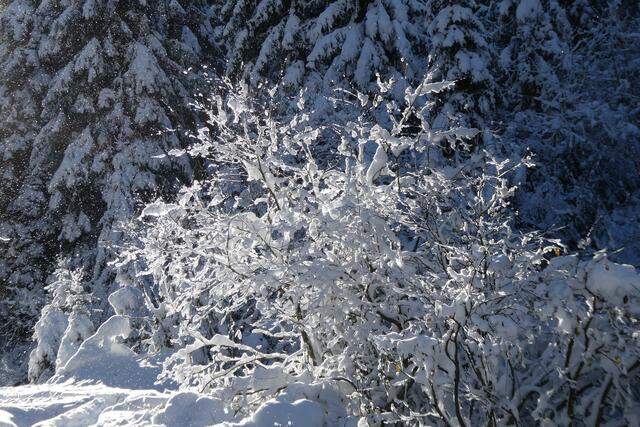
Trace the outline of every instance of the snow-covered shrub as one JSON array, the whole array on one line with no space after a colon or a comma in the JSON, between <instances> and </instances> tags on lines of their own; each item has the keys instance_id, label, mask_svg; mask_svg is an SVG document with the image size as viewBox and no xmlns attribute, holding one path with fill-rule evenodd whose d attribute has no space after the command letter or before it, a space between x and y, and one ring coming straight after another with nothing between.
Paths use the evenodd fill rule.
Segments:
<instances>
[{"instance_id":1,"label":"snow-covered shrub","mask_svg":"<svg viewBox=\"0 0 640 427\"><path fill-rule=\"evenodd\" d=\"M264 109L250 104L245 96L231 93L226 100L219 98L212 119L218 131L214 140L205 137L195 152L211 157L211 179L185 190L176 204L155 203L144 209L140 220L147 224L119 266L137 280L153 315L147 320L152 331L144 341L149 350L170 349L174 354L166 360L164 377L227 400L234 411L247 411L296 382L330 384L350 399L347 410L374 423L438 424L442 425L564 423L576 418L599 422L610 419L633 421L638 401L638 304L640 280L633 267L613 264L602 255L587 263L562 254L561 244L514 231L510 177L529 164L526 159L498 158L499 142L486 137L483 148L453 162L442 155L441 139L473 137L478 131L460 128L437 132L425 125L418 136L403 136L404 118L391 128L352 123L336 130L342 140L337 161L321 167L311 154L322 130L308 127L303 113L287 122L276 122ZM436 88L426 83L406 95L409 101ZM410 103L402 118L412 114Z\"/></svg>"}]
</instances>

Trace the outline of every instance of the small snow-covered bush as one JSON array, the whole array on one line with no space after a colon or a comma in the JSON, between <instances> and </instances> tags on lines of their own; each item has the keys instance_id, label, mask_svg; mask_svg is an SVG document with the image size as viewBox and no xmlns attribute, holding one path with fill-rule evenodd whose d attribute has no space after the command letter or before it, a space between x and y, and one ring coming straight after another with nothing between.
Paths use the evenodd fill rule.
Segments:
<instances>
[{"instance_id":1,"label":"small snow-covered bush","mask_svg":"<svg viewBox=\"0 0 640 427\"><path fill-rule=\"evenodd\" d=\"M91 321L88 306L90 302L90 296L86 295L81 285L83 272L79 270L70 270L67 262L61 262L52 281L48 286L53 295L51 303L43 308L41 316L35 326L34 339L38 342L29 357L28 368L29 379L33 382L42 382L52 376L58 368L62 367L77 350L83 341L91 335L94 327Z\"/></svg>"}]
</instances>

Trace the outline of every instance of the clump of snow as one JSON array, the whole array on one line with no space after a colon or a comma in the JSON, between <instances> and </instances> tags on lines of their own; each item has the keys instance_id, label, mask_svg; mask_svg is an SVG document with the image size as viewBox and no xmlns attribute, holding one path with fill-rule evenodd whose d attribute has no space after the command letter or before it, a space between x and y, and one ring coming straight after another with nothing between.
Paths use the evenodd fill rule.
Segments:
<instances>
[{"instance_id":1,"label":"clump of snow","mask_svg":"<svg viewBox=\"0 0 640 427\"><path fill-rule=\"evenodd\" d=\"M366 178L368 183L372 184L374 180L382 171L386 166L388 158L386 151L383 145L379 144L372 161L366 173Z\"/></svg>"},{"instance_id":2,"label":"clump of snow","mask_svg":"<svg viewBox=\"0 0 640 427\"><path fill-rule=\"evenodd\" d=\"M521 0L516 10L516 16L519 21L524 21L534 16L539 13L541 9L541 5L539 0Z\"/></svg>"},{"instance_id":3,"label":"clump of snow","mask_svg":"<svg viewBox=\"0 0 640 427\"><path fill-rule=\"evenodd\" d=\"M181 392L172 396L167 402L163 410L153 417L152 423L169 426L200 427L208 426L225 421L230 421L234 418L225 411L224 405L221 400L191 392Z\"/></svg>"},{"instance_id":4,"label":"clump of snow","mask_svg":"<svg viewBox=\"0 0 640 427\"><path fill-rule=\"evenodd\" d=\"M625 264L619 264L609 261L606 255L602 254L595 257L593 261L586 266L586 285L587 289L611 303L618 305L623 305L627 303L631 296L640 296L640 276L633 266Z\"/></svg>"},{"instance_id":5,"label":"clump of snow","mask_svg":"<svg viewBox=\"0 0 640 427\"><path fill-rule=\"evenodd\" d=\"M154 203L147 206L142 212L140 216L141 218L148 217L158 217L166 215L172 215L179 216L184 213L184 209L176 205L171 204Z\"/></svg>"},{"instance_id":6,"label":"clump of snow","mask_svg":"<svg viewBox=\"0 0 640 427\"><path fill-rule=\"evenodd\" d=\"M100 326L96 333L83 342L76 353L71 357L65 365L59 368L52 380L56 382L63 382L72 379L80 379L98 382L114 387L137 388L159 388L155 383L161 368L150 363L143 363L143 359L121 342L129 336L131 329L129 320L122 316L114 315Z\"/></svg>"},{"instance_id":7,"label":"clump of snow","mask_svg":"<svg viewBox=\"0 0 640 427\"><path fill-rule=\"evenodd\" d=\"M292 403L275 400L268 401L250 418L239 423L223 424L224 427L249 427L272 426L295 426L322 427L325 425L324 420L324 412L322 408L318 403L305 399L301 399Z\"/></svg>"},{"instance_id":8,"label":"clump of snow","mask_svg":"<svg viewBox=\"0 0 640 427\"><path fill-rule=\"evenodd\" d=\"M144 297L141 291L135 288L126 285L125 287L121 288L109 295L108 300L117 315L131 314L138 315L144 306Z\"/></svg>"}]
</instances>

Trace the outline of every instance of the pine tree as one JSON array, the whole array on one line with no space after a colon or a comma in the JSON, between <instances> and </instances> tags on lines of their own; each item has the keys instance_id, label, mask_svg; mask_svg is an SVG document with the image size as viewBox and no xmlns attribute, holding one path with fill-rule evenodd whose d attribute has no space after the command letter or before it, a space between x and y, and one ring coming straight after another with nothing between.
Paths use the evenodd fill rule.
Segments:
<instances>
[{"instance_id":1,"label":"pine tree","mask_svg":"<svg viewBox=\"0 0 640 427\"><path fill-rule=\"evenodd\" d=\"M508 11L521 27L505 57L510 67L504 70L503 92L509 96L506 106L516 114L502 113L509 124L504 135L514 151L532 151L537 165L523 179L517 202L522 224L532 228L544 229L563 239L571 247L585 250L611 248L620 249L619 255L627 262L636 262L637 257L633 255L635 245L626 224L634 222L630 217L635 210L638 182L638 155L640 148L640 134L637 126L628 124L636 122L638 97L637 68L638 47L632 28L637 28L640 17L639 8L621 1L605 4L595 1L581 1L573 3L528 2L536 8L525 8L526 3L511 6ZM593 12L577 19L575 13L579 5L590 7Z\"/></svg>"},{"instance_id":2,"label":"pine tree","mask_svg":"<svg viewBox=\"0 0 640 427\"><path fill-rule=\"evenodd\" d=\"M540 109L544 108L545 101L550 101L559 93L561 76L570 67L569 48L571 30L565 10L556 1L538 0L503 1L496 12L499 16L499 24L500 32L497 43L500 47L499 62L501 73L501 85L504 89L503 100L506 108L522 110L530 108Z\"/></svg>"},{"instance_id":3,"label":"pine tree","mask_svg":"<svg viewBox=\"0 0 640 427\"><path fill-rule=\"evenodd\" d=\"M485 37L486 31L478 16L479 7L474 0L445 1L435 0L429 2L429 19L428 30L430 45L429 59L430 81L450 81L455 82L454 90L433 97L434 105L430 108L429 115L432 125L436 129L447 129L460 126L484 129L489 125L486 121L495 105L495 88L494 77L490 71L493 53ZM444 150L452 153L453 149L468 146L464 141L458 140Z\"/></svg>"},{"instance_id":4,"label":"pine tree","mask_svg":"<svg viewBox=\"0 0 640 427\"><path fill-rule=\"evenodd\" d=\"M226 72L228 76L245 79L256 86L262 83L298 88L304 83L307 88L310 82L321 82L325 88L347 84L363 91L375 90L376 74L389 78L416 80L424 74L424 58L425 37L423 17L426 10L421 1L408 1L370 0L366 1L344 0L289 1L267 0L229 0L221 7L217 35L226 45L229 57Z\"/></svg>"},{"instance_id":5,"label":"pine tree","mask_svg":"<svg viewBox=\"0 0 640 427\"><path fill-rule=\"evenodd\" d=\"M79 257L95 287L104 286L110 276L105 269L106 252L103 246L114 239L113 225L134 213L138 202L151 196L167 195L193 175L194 169L186 155L170 155L171 150L184 148L201 119L190 105L200 73L185 71L211 59L215 50L209 20L210 11L204 1L182 3L176 1L118 2L95 0L50 0L37 3L25 0L16 0L9 3L0 16L0 66L4 75L0 83L0 170L4 171L0 191L0 233L7 240L0 261L1 323L13 325L0 341L26 339L44 300L43 284L59 256Z\"/></svg>"},{"instance_id":6,"label":"pine tree","mask_svg":"<svg viewBox=\"0 0 640 427\"><path fill-rule=\"evenodd\" d=\"M78 348L82 341L90 336L94 330L91 320L90 308L91 302L90 298L83 289L83 272L79 270L73 270L73 266L63 260L51 277L52 282L48 287L52 294L51 302L43 309L42 314L35 326L35 337L37 341L37 346L31 353L29 363L29 377L31 381L37 381L41 378L46 378L55 372L56 366L63 366Z\"/></svg>"}]
</instances>

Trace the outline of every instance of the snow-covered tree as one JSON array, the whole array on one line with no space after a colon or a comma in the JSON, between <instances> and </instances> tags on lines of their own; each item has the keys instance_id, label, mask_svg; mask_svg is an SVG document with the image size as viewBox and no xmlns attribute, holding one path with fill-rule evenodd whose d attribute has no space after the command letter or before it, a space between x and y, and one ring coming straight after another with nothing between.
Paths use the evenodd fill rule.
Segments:
<instances>
[{"instance_id":1,"label":"snow-covered tree","mask_svg":"<svg viewBox=\"0 0 640 427\"><path fill-rule=\"evenodd\" d=\"M488 127L488 121L495 103L495 77L490 71L493 52L486 38L487 32L478 16L480 8L474 0L448 1L433 0L428 2L429 16L428 28L429 40L429 61L430 79L434 81L446 80L456 82L452 93L448 92L434 97L435 104L429 109L432 126L437 129L445 129L455 126L477 127L483 129Z\"/></svg>"},{"instance_id":2,"label":"snow-covered tree","mask_svg":"<svg viewBox=\"0 0 640 427\"><path fill-rule=\"evenodd\" d=\"M399 1L377 0L371 1L337 0L323 1L227 0L221 8L217 35L224 41L228 51L227 75L244 78L254 85L265 82L270 86L280 85L286 87L300 88L302 84L308 89L311 82L320 82L322 87L354 86L363 91L375 88L376 75L380 74L386 79L419 80L424 73L425 32L424 15L426 10L421 1Z\"/></svg>"},{"instance_id":3,"label":"snow-covered tree","mask_svg":"<svg viewBox=\"0 0 640 427\"><path fill-rule=\"evenodd\" d=\"M529 29L529 34L544 36L545 42L530 40L525 44L530 47L511 51L530 54L518 60L522 55L508 55L513 59L513 76L526 76L535 90L532 96L526 96L510 78L502 82L506 95L512 97L506 107L515 110L513 115L501 113L506 119L504 138L510 141L511 150L533 153L538 165L523 177L518 197L521 224L561 237L573 247L622 250L622 259L636 263L634 238L626 235L630 231L624 224L633 220L633 214L639 182L637 156L640 149L640 135L638 127L634 124L640 94L637 89L634 57L638 55L634 33L628 31L639 23L640 15L637 9L619 6L615 2L602 10L599 19L584 25L574 24L572 38L561 37L548 26L564 17L558 5L549 13L545 3L522 18L520 25Z\"/></svg>"},{"instance_id":4,"label":"snow-covered tree","mask_svg":"<svg viewBox=\"0 0 640 427\"><path fill-rule=\"evenodd\" d=\"M557 1L537 0L526 0L516 1L506 0L498 4L491 12L497 16L491 17L499 29L496 40L500 50L498 64L501 71L498 75L502 78L501 87L505 89L501 96L506 108L522 110L530 108L543 109L547 107L546 103L558 97L560 89L560 79L570 66L570 56L571 30L566 11Z\"/></svg>"},{"instance_id":5,"label":"snow-covered tree","mask_svg":"<svg viewBox=\"0 0 640 427\"><path fill-rule=\"evenodd\" d=\"M442 156L440 139L473 137L478 131L461 128L436 131L425 127L419 136L402 135L402 121L389 132L381 127L348 123L341 134L340 162L324 167L316 161L309 148L321 133L302 118L280 124L241 94L219 102L214 118L220 132L196 150L216 158L211 179L186 190L173 205L158 201L146 207L140 219L148 224L122 259L121 269L136 280L150 310L147 349L174 348L173 354L165 363L165 376L227 400L234 411L245 411L295 382L332 384L352 401L349 410L374 422L441 425L565 423L577 417L597 422L634 419L638 397L631 390L639 378L635 303L640 297L640 277L633 267L611 263L603 253L587 263L563 254L562 244L514 231L514 215L509 206L515 191L509 177L528 165L526 159L495 157L503 150L495 139L469 157L452 162ZM441 88L426 82L408 94L408 100ZM412 159L413 167L393 164L404 153ZM375 147L373 156L367 155L367 144Z\"/></svg>"},{"instance_id":6,"label":"snow-covered tree","mask_svg":"<svg viewBox=\"0 0 640 427\"><path fill-rule=\"evenodd\" d=\"M82 272L77 270L71 270L72 266L63 261L52 276L52 282L47 286L52 294L51 302L44 308L41 316L35 326L35 337L37 341L37 347L32 352L29 362L29 379L35 382L42 378L46 378L54 373L57 366L63 366L75 352L79 348L80 344L94 332L94 326L90 319L91 315L91 300L84 290Z\"/></svg>"},{"instance_id":7,"label":"snow-covered tree","mask_svg":"<svg viewBox=\"0 0 640 427\"><path fill-rule=\"evenodd\" d=\"M146 197L170 194L179 182L186 182L194 173L188 157L172 158L165 155L169 150L185 147L200 118L190 105L202 62L211 57L214 49L208 8L204 0L182 4L178 1L120 2L89 0L55 0L39 2L16 0L8 3L0 16L0 65L3 69L0 84L0 168L3 174L0 190L0 229L8 241L0 259L1 315L3 324L13 325L4 338L25 339L42 304L44 284L59 255L76 256L85 259L88 276L96 287L104 286L104 250L96 247L96 241L112 241L111 224L134 213L138 202Z\"/></svg>"}]
</instances>

